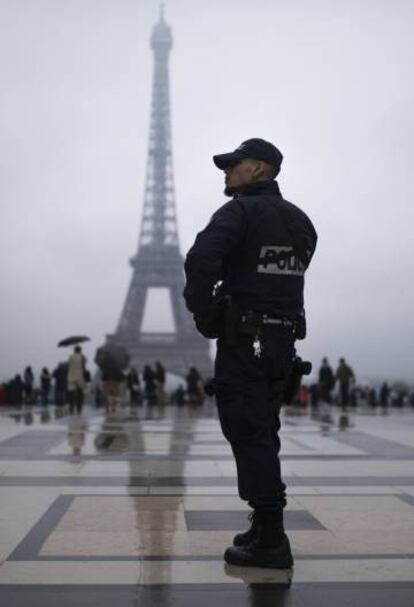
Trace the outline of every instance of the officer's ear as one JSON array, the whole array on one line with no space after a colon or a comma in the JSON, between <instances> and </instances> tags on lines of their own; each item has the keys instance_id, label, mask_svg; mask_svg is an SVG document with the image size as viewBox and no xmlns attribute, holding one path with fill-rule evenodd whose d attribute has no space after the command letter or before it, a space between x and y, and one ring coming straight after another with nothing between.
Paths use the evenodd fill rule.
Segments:
<instances>
[{"instance_id":1,"label":"officer's ear","mask_svg":"<svg viewBox=\"0 0 414 607\"><path fill-rule=\"evenodd\" d=\"M256 161L254 167L253 165L252 177L257 180L258 179L262 179L265 175L265 163L262 161Z\"/></svg>"}]
</instances>

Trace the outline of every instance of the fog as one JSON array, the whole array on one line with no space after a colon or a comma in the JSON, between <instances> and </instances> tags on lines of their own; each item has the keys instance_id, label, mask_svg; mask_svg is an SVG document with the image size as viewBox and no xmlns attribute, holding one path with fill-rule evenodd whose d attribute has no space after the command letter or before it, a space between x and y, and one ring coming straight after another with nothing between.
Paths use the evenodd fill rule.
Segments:
<instances>
[{"instance_id":1,"label":"fog","mask_svg":"<svg viewBox=\"0 0 414 607\"><path fill-rule=\"evenodd\" d=\"M413 225L412 192L414 188L413 33L414 4L408 0L218 1L169 0L164 11L174 37L170 66L175 185L181 249L184 254L213 212L224 202L222 174L213 166L211 155L235 149L243 139L260 136L275 143L285 155L279 182L283 195L309 214L319 234L318 248L307 276L305 295L310 337L299 345L299 353L317 364L325 354L335 365L339 356L346 356L359 378L413 379ZM1 77L0 106L1 238L0 381L32 364L36 374L44 364L50 368L68 354L55 348L59 339L76 332L92 337L84 351L91 362L95 350L117 326L132 271L127 262L137 249L144 189L152 74L151 29L158 18L159 2L146 0L0 0L0 51Z\"/></svg>"}]
</instances>

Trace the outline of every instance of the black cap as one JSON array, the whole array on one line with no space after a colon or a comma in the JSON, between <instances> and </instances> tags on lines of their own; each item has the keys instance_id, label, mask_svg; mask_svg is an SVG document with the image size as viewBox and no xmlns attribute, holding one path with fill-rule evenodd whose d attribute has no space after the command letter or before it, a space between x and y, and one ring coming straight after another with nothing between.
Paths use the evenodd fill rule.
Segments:
<instances>
[{"instance_id":1,"label":"black cap","mask_svg":"<svg viewBox=\"0 0 414 607\"><path fill-rule=\"evenodd\" d=\"M221 154L213 156L213 160L215 164L219 169L223 170L233 163L249 158L263 161L279 170L283 159L282 153L271 143L259 138L253 138L245 141L235 150L232 152Z\"/></svg>"}]
</instances>

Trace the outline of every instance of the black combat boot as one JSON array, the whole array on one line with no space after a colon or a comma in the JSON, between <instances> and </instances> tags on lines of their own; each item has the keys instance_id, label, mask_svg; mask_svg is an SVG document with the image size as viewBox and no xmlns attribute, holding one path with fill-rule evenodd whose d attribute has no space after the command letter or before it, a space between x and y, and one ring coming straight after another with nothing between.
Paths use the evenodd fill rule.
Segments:
<instances>
[{"instance_id":1,"label":"black combat boot","mask_svg":"<svg viewBox=\"0 0 414 607\"><path fill-rule=\"evenodd\" d=\"M240 533L235 536L233 540L233 545L243 547L241 546L246 546L251 543L257 534L258 530L257 518L255 510L248 515L248 519L251 523L250 529L243 533Z\"/></svg>"},{"instance_id":2,"label":"black combat boot","mask_svg":"<svg viewBox=\"0 0 414 607\"><path fill-rule=\"evenodd\" d=\"M228 564L240 566L281 569L290 569L293 565L293 560L289 540L283 529L280 525L280 514L272 512L255 512L255 518L257 521L257 534L247 546L233 546L228 548L225 553L224 558Z\"/></svg>"}]
</instances>

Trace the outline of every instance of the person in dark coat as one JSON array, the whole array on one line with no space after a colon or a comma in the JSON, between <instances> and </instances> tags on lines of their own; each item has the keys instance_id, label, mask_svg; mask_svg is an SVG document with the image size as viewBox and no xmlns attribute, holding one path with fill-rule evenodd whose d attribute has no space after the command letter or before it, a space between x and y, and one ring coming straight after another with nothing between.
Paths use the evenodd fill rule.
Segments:
<instances>
[{"instance_id":1,"label":"person in dark coat","mask_svg":"<svg viewBox=\"0 0 414 607\"><path fill-rule=\"evenodd\" d=\"M19 373L13 379L8 382L6 390L7 396L8 404L20 407L23 403L24 397L24 393L25 385Z\"/></svg>"},{"instance_id":2,"label":"person in dark coat","mask_svg":"<svg viewBox=\"0 0 414 607\"><path fill-rule=\"evenodd\" d=\"M156 375L154 371L150 365L145 365L143 372L144 389L146 397L148 404L156 404Z\"/></svg>"},{"instance_id":3,"label":"person in dark coat","mask_svg":"<svg viewBox=\"0 0 414 607\"><path fill-rule=\"evenodd\" d=\"M385 408L388 407L389 403L390 389L387 382L384 382L381 387L380 390L380 401L381 407Z\"/></svg>"},{"instance_id":4,"label":"person in dark coat","mask_svg":"<svg viewBox=\"0 0 414 607\"><path fill-rule=\"evenodd\" d=\"M125 379L124 372L119 368L115 366L107 366L101 369L102 389L105 401L107 412L115 412L121 401L121 392L122 384Z\"/></svg>"},{"instance_id":5,"label":"person in dark coat","mask_svg":"<svg viewBox=\"0 0 414 607\"><path fill-rule=\"evenodd\" d=\"M202 391L201 387L202 381L201 375L196 367L192 366L186 376L187 388L188 397L191 404L200 404L200 399L202 403Z\"/></svg>"},{"instance_id":6,"label":"person in dark coat","mask_svg":"<svg viewBox=\"0 0 414 607\"><path fill-rule=\"evenodd\" d=\"M52 374L54 381L54 393L55 405L59 407L63 406L66 402L67 386L67 375L68 367L67 363L61 362L54 370Z\"/></svg>"},{"instance_id":7,"label":"person in dark coat","mask_svg":"<svg viewBox=\"0 0 414 607\"><path fill-rule=\"evenodd\" d=\"M319 383L320 397L323 401L327 403L331 403L331 391L333 390L335 383L335 377L332 368L329 363L327 358L325 356L322 360L322 364L319 371Z\"/></svg>"},{"instance_id":8,"label":"person in dark coat","mask_svg":"<svg viewBox=\"0 0 414 607\"><path fill-rule=\"evenodd\" d=\"M295 339L305 336L304 300L304 275L315 250L317 235L311 221L303 211L283 198L275 179L280 169L282 154L273 144L256 138L245 141L233 152L214 156L214 162L225 174L225 194L233 198L216 211L206 228L199 233L185 260L186 283L184 295L188 309L193 313L196 326L205 337L218 338L214 382L219 418L224 435L231 444L237 467L239 495L253 508L251 529L234 537L234 545L226 550L224 557L228 564L243 566L289 568L293 563L289 540L284 530L283 510L286 505L285 486L282 482L279 457L280 440L278 435L283 386L293 367Z\"/></svg>"},{"instance_id":9,"label":"person in dark coat","mask_svg":"<svg viewBox=\"0 0 414 607\"><path fill-rule=\"evenodd\" d=\"M378 403L376 390L374 388L370 388L368 391L368 402L369 406L373 407L373 408L377 407Z\"/></svg>"},{"instance_id":10,"label":"person in dark coat","mask_svg":"<svg viewBox=\"0 0 414 607\"><path fill-rule=\"evenodd\" d=\"M166 372L165 368L159 360L155 364L155 374L157 397L158 403L162 405L166 404L166 394L165 390L166 376Z\"/></svg>"},{"instance_id":11,"label":"person in dark coat","mask_svg":"<svg viewBox=\"0 0 414 607\"><path fill-rule=\"evenodd\" d=\"M345 358L340 358L338 367L336 373L336 378L339 383L341 404L343 408L347 407L349 403L349 395L351 382L355 380L354 373L352 369L347 363Z\"/></svg>"},{"instance_id":12,"label":"person in dark coat","mask_svg":"<svg viewBox=\"0 0 414 607\"><path fill-rule=\"evenodd\" d=\"M49 404L49 396L51 385L51 376L47 368L45 366L42 370L40 377L41 397L41 403L45 406Z\"/></svg>"},{"instance_id":13,"label":"person in dark coat","mask_svg":"<svg viewBox=\"0 0 414 607\"><path fill-rule=\"evenodd\" d=\"M25 368L23 377L24 387L24 400L25 404L33 404L33 393L34 375L30 365Z\"/></svg>"},{"instance_id":14,"label":"person in dark coat","mask_svg":"<svg viewBox=\"0 0 414 607\"><path fill-rule=\"evenodd\" d=\"M140 384L139 374L135 368L130 368L126 376L127 387L129 392L131 405L141 405L142 403Z\"/></svg>"}]
</instances>

